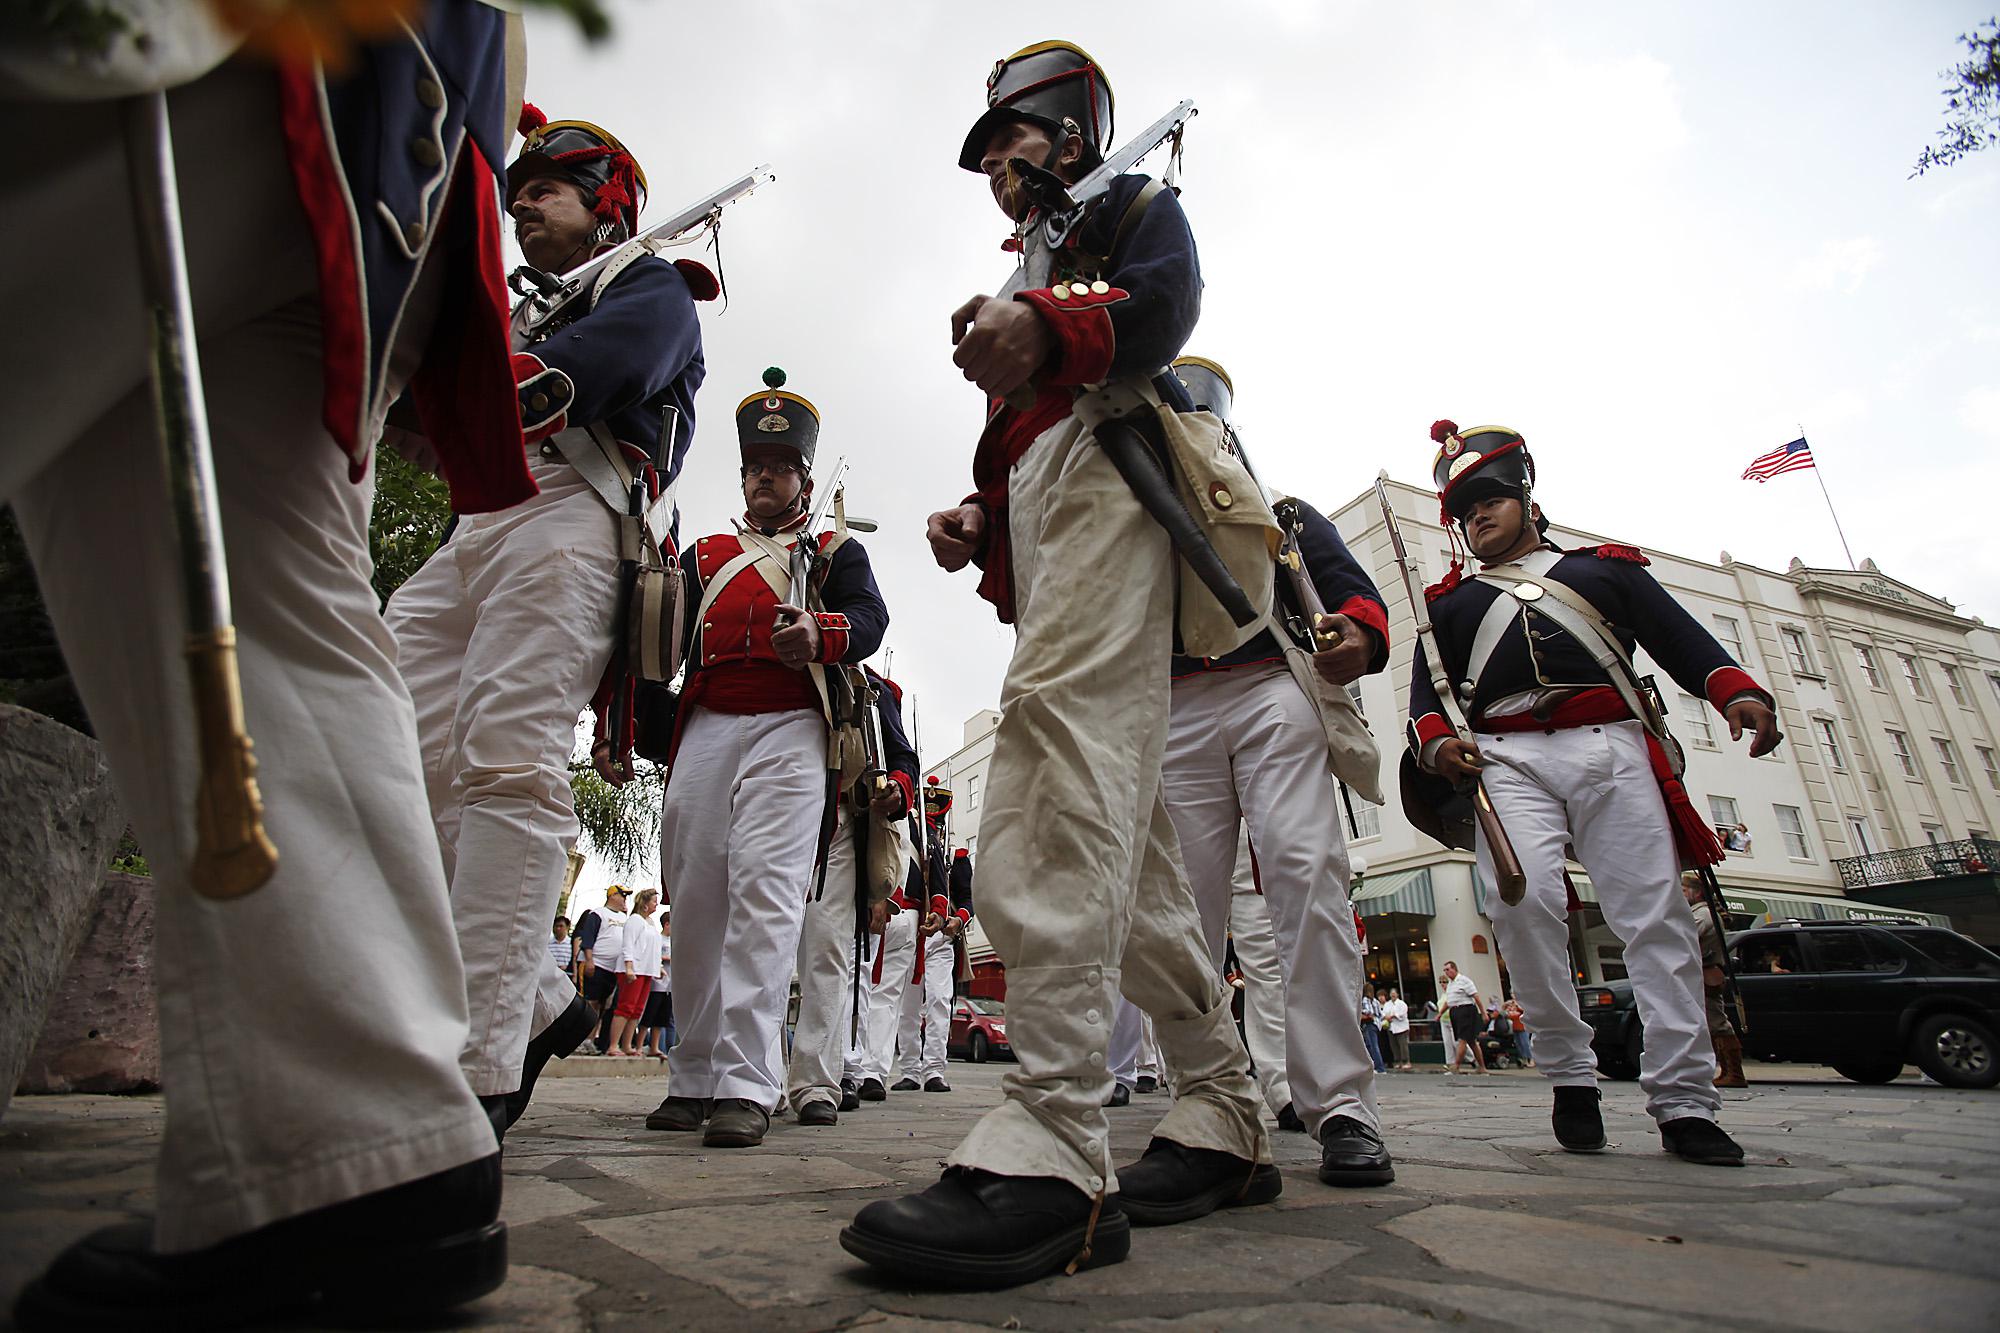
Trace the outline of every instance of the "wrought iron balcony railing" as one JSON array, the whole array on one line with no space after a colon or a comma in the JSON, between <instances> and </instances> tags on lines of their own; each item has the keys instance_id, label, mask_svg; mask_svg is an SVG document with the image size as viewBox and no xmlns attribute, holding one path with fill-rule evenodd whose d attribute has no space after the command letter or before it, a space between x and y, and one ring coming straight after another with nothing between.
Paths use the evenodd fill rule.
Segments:
<instances>
[{"instance_id":1,"label":"wrought iron balcony railing","mask_svg":"<svg viewBox=\"0 0 2000 1333\"><path fill-rule=\"evenodd\" d=\"M1990 874L2000 870L2000 840L1978 838L1931 844L1836 860L1835 864L1846 888L1909 882L1973 874Z\"/></svg>"}]
</instances>

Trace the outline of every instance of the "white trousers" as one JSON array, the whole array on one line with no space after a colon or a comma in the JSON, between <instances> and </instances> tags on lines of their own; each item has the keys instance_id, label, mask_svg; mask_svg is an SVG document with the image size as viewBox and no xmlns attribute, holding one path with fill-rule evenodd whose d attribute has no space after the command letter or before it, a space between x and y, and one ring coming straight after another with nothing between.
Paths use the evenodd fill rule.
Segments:
<instances>
[{"instance_id":1,"label":"white trousers","mask_svg":"<svg viewBox=\"0 0 2000 1333\"><path fill-rule=\"evenodd\" d=\"M1239 844L1227 917L1244 986L1244 1035L1266 1105L1275 1115L1294 1102L1287 1070L1287 991L1284 962L1275 934L1268 899L1257 891L1246 832Z\"/></svg>"},{"instance_id":2,"label":"white trousers","mask_svg":"<svg viewBox=\"0 0 2000 1333\"><path fill-rule=\"evenodd\" d=\"M1678 886L1679 862L1640 723L1627 721L1596 727L1479 736L1486 786L1528 879L1523 902L1509 908L1494 897L1488 908L1514 989L1534 1036L1536 1064L1558 1086L1595 1086L1596 1074L1590 1027L1579 1015L1569 953L1563 869L1565 843L1572 844L1595 885L1607 924L1625 946L1625 962L1646 1034L1640 1074L1650 1113L1659 1121L1686 1116L1714 1119L1721 1102L1713 1086L1715 1066L1705 1020L1697 935ZM1478 848L1479 866L1489 884L1495 882L1489 850L1482 838Z\"/></svg>"},{"instance_id":3,"label":"white trousers","mask_svg":"<svg viewBox=\"0 0 2000 1333\"><path fill-rule=\"evenodd\" d=\"M784 1100L782 1030L812 876L826 790L826 726L816 711L800 709L756 715L723 714L696 706L685 724L666 789L662 823L662 874L672 898L675 945L674 994L679 1040L670 1063L670 1092L677 1097L748 1099L774 1112Z\"/></svg>"},{"instance_id":4,"label":"white trousers","mask_svg":"<svg viewBox=\"0 0 2000 1333\"><path fill-rule=\"evenodd\" d=\"M949 938L941 931L924 940L925 956L921 985L916 979L913 964L910 984L905 988L901 1008L898 1042L902 1075L920 1082L945 1077L947 1061L946 1053L954 975L955 952Z\"/></svg>"},{"instance_id":5,"label":"white trousers","mask_svg":"<svg viewBox=\"0 0 2000 1333\"><path fill-rule=\"evenodd\" d=\"M1178 1099L1154 1132L1175 1142L1269 1162L1269 1144L1226 998L1206 950L1159 783L1166 737L1175 562L1163 529L1145 514L1095 441L1073 417L1043 433L1009 474L1009 524L1017 638L1005 680L981 831L981 922L1008 971L1008 1035L1019 1064L1001 1080L1005 1100L977 1124L949 1161L1009 1175L1058 1177L1091 1194L1115 1189L1105 1108L1112 1081L1105 1054L1120 993L1152 1013Z\"/></svg>"},{"instance_id":6,"label":"white trousers","mask_svg":"<svg viewBox=\"0 0 2000 1333\"><path fill-rule=\"evenodd\" d=\"M1246 825L1282 959L1284 1068L1294 1108L1314 1136L1328 1117L1341 1114L1378 1126L1374 1073L1357 1024L1363 962L1348 895L1349 863L1323 732L1312 705L1284 665L1265 665L1185 677L1173 683L1172 725L1166 749L1165 792L1212 955L1219 962L1238 860L1238 824Z\"/></svg>"},{"instance_id":7,"label":"white trousers","mask_svg":"<svg viewBox=\"0 0 2000 1333\"><path fill-rule=\"evenodd\" d=\"M494 1136L456 1064L468 1022L444 880L425 816L413 714L369 580L370 481L350 483L347 460L323 428L320 324L312 252L277 129L275 86L268 71L231 65L171 95L193 290L248 729L255 743L267 829L281 856L273 877L253 895L227 902L197 897L189 886L198 762L184 658L180 578L148 375L125 160L113 102L9 107L20 152L0 191L0 293L17 316L0 333L0 358L10 369L9 429L0 450L0 497L13 503L53 624L157 884L155 956L167 1122L159 1154L156 1241L165 1252L194 1250L288 1217L492 1155ZM39 263L51 218L63 218L63 252L88 262Z\"/></svg>"},{"instance_id":8,"label":"white trousers","mask_svg":"<svg viewBox=\"0 0 2000 1333\"><path fill-rule=\"evenodd\" d=\"M392 597L385 613L415 705L430 809L447 875L466 977L471 1031L461 1063L475 1091L486 1096L517 1089L542 975L558 972L544 945L578 827L571 801L569 766L578 721L611 656L618 595L616 519L571 465L536 452L529 459L541 493L507 512L464 517L448 541Z\"/></svg>"},{"instance_id":9,"label":"white trousers","mask_svg":"<svg viewBox=\"0 0 2000 1333\"><path fill-rule=\"evenodd\" d=\"M829 851L823 892L805 904L796 960L800 1005L788 1067L787 1101L795 1112L814 1099L837 1103L854 1006L853 964L857 923L856 855L849 815L843 804Z\"/></svg>"},{"instance_id":10,"label":"white trousers","mask_svg":"<svg viewBox=\"0 0 2000 1333\"><path fill-rule=\"evenodd\" d=\"M1107 1050L1107 1059L1114 1081L1130 1089L1136 1086L1143 1036L1144 1012L1121 997Z\"/></svg>"},{"instance_id":11,"label":"white trousers","mask_svg":"<svg viewBox=\"0 0 2000 1333\"><path fill-rule=\"evenodd\" d=\"M890 915L881 938L872 945L881 952L880 982L874 980L873 953L864 965L862 985L862 1015L858 1028L858 1042L850 1046L844 1075L855 1083L870 1077L886 1084L893 1061L904 996L909 988L913 965L917 915L908 909Z\"/></svg>"}]
</instances>

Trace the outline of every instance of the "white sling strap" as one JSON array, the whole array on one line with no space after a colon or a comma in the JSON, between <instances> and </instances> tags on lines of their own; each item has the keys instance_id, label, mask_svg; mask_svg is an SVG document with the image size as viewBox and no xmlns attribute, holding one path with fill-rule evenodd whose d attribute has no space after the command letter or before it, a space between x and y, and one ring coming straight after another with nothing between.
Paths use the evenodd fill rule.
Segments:
<instances>
[{"instance_id":1,"label":"white sling strap","mask_svg":"<svg viewBox=\"0 0 2000 1333\"><path fill-rule=\"evenodd\" d=\"M1481 572L1479 576L1500 585L1510 601L1528 604L1575 639L1603 670L1635 718L1656 736L1664 731L1663 724L1639 689L1635 667L1607 621L1588 600L1566 585L1549 578L1538 578L1522 569L1505 567ZM1525 599L1521 591L1530 588L1538 590Z\"/></svg>"}]
</instances>

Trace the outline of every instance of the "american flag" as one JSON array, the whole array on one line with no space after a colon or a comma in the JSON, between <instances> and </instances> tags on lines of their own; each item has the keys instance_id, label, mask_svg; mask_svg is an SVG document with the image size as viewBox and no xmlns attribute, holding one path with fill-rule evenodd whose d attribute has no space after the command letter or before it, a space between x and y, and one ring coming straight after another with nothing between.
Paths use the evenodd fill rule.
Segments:
<instances>
[{"instance_id":1,"label":"american flag","mask_svg":"<svg viewBox=\"0 0 2000 1333\"><path fill-rule=\"evenodd\" d=\"M1808 442L1802 437L1754 460L1742 475L1742 479L1755 480L1761 483L1778 474L1815 467Z\"/></svg>"}]
</instances>

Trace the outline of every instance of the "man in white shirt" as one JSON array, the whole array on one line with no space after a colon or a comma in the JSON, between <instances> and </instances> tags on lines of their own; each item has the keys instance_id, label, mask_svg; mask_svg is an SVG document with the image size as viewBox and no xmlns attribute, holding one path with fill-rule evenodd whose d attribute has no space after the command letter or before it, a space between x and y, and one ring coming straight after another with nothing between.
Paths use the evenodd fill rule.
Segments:
<instances>
[{"instance_id":1,"label":"man in white shirt","mask_svg":"<svg viewBox=\"0 0 2000 1333\"><path fill-rule=\"evenodd\" d=\"M1409 1057L1409 1032L1410 1024L1409 1007L1393 987L1382 1005L1383 1016L1387 1023L1389 1050L1386 1054L1393 1068L1406 1071L1412 1069Z\"/></svg>"},{"instance_id":2,"label":"man in white shirt","mask_svg":"<svg viewBox=\"0 0 2000 1333\"><path fill-rule=\"evenodd\" d=\"M610 1032L615 1006L616 979L622 969L625 928L629 918L626 888L615 883L607 891L605 904L598 911L600 922L595 941L590 951L590 959L595 969L592 979L594 994L585 997L600 1005L601 1014L597 1045L599 1054L607 1054L611 1048Z\"/></svg>"},{"instance_id":3,"label":"man in white shirt","mask_svg":"<svg viewBox=\"0 0 2000 1333\"><path fill-rule=\"evenodd\" d=\"M565 973L569 971L572 961L574 946L570 936L570 920L565 916L559 915L554 918L552 929L552 937L547 946L550 956Z\"/></svg>"},{"instance_id":4,"label":"man in white shirt","mask_svg":"<svg viewBox=\"0 0 2000 1333\"><path fill-rule=\"evenodd\" d=\"M1454 960L1444 964L1444 976L1447 983L1442 999L1442 1007L1448 1013L1454 1048L1449 1067L1451 1073L1458 1072L1460 1062L1469 1048L1479 1071L1484 1074L1487 1070L1477 1039L1483 1020L1479 993L1471 980L1460 973Z\"/></svg>"}]
</instances>

